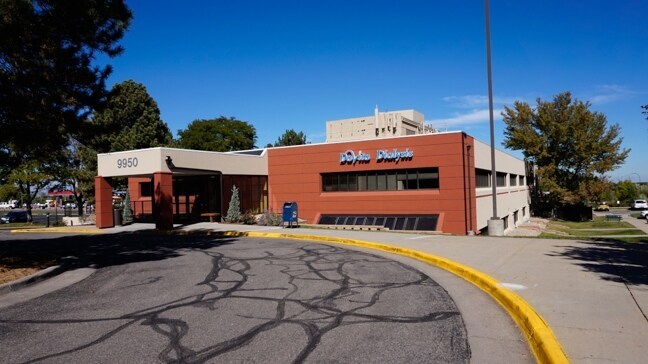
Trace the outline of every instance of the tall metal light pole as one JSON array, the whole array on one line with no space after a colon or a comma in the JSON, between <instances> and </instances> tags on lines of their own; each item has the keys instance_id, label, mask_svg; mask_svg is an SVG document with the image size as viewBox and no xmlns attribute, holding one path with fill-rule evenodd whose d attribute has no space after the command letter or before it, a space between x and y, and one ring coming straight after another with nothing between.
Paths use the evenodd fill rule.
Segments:
<instances>
[{"instance_id":1,"label":"tall metal light pole","mask_svg":"<svg viewBox=\"0 0 648 364\"><path fill-rule=\"evenodd\" d=\"M497 217L497 177L495 159L495 147L493 106L492 83L491 58L490 27L489 0L485 0L485 17L486 39L487 61L488 90L489 104L490 137L491 157L491 173L492 195L492 201L493 213L491 218L488 222L488 235L500 236L503 235L504 231L503 221Z\"/></svg>"}]
</instances>

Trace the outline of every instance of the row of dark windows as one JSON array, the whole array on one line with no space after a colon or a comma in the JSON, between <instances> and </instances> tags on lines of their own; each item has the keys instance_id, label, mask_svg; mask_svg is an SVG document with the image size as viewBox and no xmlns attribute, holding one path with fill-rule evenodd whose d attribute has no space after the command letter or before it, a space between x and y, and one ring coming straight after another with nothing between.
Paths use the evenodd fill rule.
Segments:
<instances>
[{"instance_id":1,"label":"row of dark windows","mask_svg":"<svg viewBox=\"0 0 648 364\"><path fill-rule=\"evenodd\" d=\"M475 174L476 188L480 188L491 187L492 175L491 171L482 169L475 169ZM509 174L509 182L508 186L525 186L525 176L513 174ZM497 187L507 187L506 180L507 173L501 172L497 172L496 179Z\"/></svg>"},{"instance_id":2,"label":"row of dark windows","mask_svg":"<svg viewBox=\"0 0 648 364\"><path fill-rule=\"evenodd\" d=\"M337 173L325 173L321 174L322 180L322 191L327 192L350 191L387 191L406 190L429 189L439 189L439 175L438 168L425 168L421 169L410 169L388 170Z\"/></svg>"},{"instance_id":3,"label":"row of dark windows","mask_svg":"<svg viewBox=\"0 0 648 364\"><path fill-rule=\"evenodd\" d=\"M427 189L439 189L439 183L438 168L428 168L424 169L408 169L380 171L371 171L340 173L322 173L322 192L350 191L381 191ZM491 171L476 168L475 172L476 188L491 187ZM141 182L140 187L140 197L152 197L152 182ZM525 186L525 176L509 174L509 186ZM497 187L506 187L506 173L496 172ZM192 191L179 191L186 189L174 182L174 192L183 195Z\"/></svg>"}]
</instances>

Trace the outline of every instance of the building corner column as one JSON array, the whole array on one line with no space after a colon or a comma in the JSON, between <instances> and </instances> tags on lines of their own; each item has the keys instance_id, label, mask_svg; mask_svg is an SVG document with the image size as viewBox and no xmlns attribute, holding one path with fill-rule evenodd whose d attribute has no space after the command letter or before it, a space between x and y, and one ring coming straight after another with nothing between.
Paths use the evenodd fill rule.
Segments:
<instances>
[{"instance_id":1,"label":"building corner column","mask_svg":"<svg viewBox=\"0 0 648 364\"><path fill-rule=\"evenodd\" d=\"M173 229L173 190L172 173L168 172L156 172L153 177L154 199L153 204L154 220L156 225L156 229L161 230L169 230Z\"/></svg>"},{"instance_id":2,"label":"building corner column","mask_svg":"<svg viewBox=\"0 0 648 364\"><path fill-rule=\"evenodd\" d=\"M96 227L99 228L107 228L114 227L112 199L112 178L105 178L101 176L95 176L95 199L96 207L95 205Z\"/></svg>"}]
</instances>

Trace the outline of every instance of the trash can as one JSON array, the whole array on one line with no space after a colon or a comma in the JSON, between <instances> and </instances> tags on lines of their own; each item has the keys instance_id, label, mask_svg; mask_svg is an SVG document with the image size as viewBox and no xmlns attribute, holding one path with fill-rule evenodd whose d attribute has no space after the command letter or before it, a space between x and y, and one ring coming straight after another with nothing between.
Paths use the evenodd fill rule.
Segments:
<instances>
[{"instance_id":1,"label":"trash can","mask_svg":"<svg viewBox=\"0 0 648 364\"><path fill-rule=\"evenodd\" d=\"M283 224L288 223L288 227L293 227L293 222L296 228L298 226L298 207L296 202L285 202L283 206Z\"/></svg>"},{"instance_id":2,"label":"trash can","mask_svg":"<svg viewBox=\"0 0 648 364\"><path fill-rule=\"evenodd\" d=\"M119 226L123 225L122 212L122 210L120 209L114 209L113 212L113 218L114 226Z\"/></svg>"}]
</instances>

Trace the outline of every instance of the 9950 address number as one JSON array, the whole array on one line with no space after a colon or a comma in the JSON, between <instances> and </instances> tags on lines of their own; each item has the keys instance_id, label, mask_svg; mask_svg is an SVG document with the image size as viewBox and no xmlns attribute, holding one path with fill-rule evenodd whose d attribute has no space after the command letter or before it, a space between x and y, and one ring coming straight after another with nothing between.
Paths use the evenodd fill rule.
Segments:
<instances>
[{"instance_id":1,"label":"9950 address number","mask_svg":"<svg viewBox=\"0 0 648 364\"><path fill-rule=\"evenodd\" d=\"M138 161L137 157L133 157L129 158L122 158L117 160L117 167L120 168L128 168L137 167L138 165Z\"/></svg>"}]
</instances>

